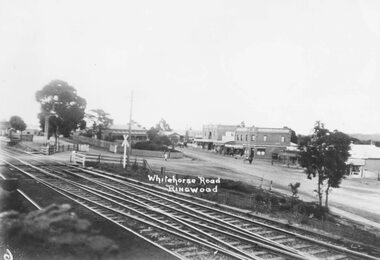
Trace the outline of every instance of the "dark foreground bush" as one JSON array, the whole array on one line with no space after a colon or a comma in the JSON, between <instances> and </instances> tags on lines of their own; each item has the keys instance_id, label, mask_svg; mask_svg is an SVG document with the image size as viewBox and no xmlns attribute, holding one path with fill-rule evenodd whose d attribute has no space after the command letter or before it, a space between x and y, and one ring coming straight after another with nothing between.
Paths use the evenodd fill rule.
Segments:
<instances>
[{"instance_id":1,"label":"dark foreground bush","mask_svg":"<svg viewBox=\"0 0 380 260\"><path fill-rule=\"evenodd\" d=\"M92 231L90 222L86 220L78 218L71 210L71 205L65 204L60 206L56 205L52 205L44 209L31 212L27 214L21 214L15 211L11 211L0 213L0 236L3 240L3 243L22 255L27 256L28 259L95 259L106 258L117 253L118 248L114 241L99 235Z\"/></svg>"}]
</instances>

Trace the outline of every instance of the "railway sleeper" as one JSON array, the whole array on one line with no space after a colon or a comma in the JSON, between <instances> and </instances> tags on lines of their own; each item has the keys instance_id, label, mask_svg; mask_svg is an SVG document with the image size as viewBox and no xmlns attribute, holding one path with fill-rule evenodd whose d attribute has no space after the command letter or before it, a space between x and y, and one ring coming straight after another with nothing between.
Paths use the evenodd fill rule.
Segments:
<instances>
[{"instance_id":1,"label":"railway sleeper","mask_svg":"<svg viewBox=\"0 0 380 260\"><path fill-rule=\"evenodd\" d=\"M286 238L282 239L276 240L277 243L284 244L291 242L294 242L295 241L294 238Z\"/></svg>"},{"instance_id":2,"label":"railway sleeper","mask_svg":"<svg viewBox=\"0 0 380 260\"><path fill-rule=\"evenodd\" d=\"M248 245L242 245L237 247L242 250L252 249L256 246L254 245L246 244Z\"/></svg>"},{"instance_id":3,"label":"railway sleeper","mask_svg":"<svg viewBox=\"0 0 380 260\"><path fill-rule=\"evenodd\" d=\"M235 246L241 244L241 241L234 241L230 242L226 242L230 245Z\"/></svg>"},{"instance_id":4,"label":"railway sleeper","mask_svg":"<svg viewBox=\"0 0 380 260\"><path fill-rule=\"evenodd\" d=\"M185 256L187 258L198 256L210 255L210 252L206 251L194 251L196 252L192 252L184 253L183 256Z\"/></svg>"},{"instance_id":5,"label":"railway sleeper","mask_svg":"<svg viewBox=\"0 0 380 260\"><path fill-rule=\"evenodd\" d=\"M253 227L251 228L245 229L250 232L255 231L256 232L257 231L264 230L260 227Z\"/></svg>"},{"instance_id":6,"label":"railway sleeper","mask_svg":"<svg viewBox=\"0 0 380 260\"><path fill-rule=\"evenodd\" d=\"M242 223L238 225L240 226L238 227L243 228L247 230L250 230L251 228L255 228L257 227L253 227L251 223Z\"/></svg>"},{"instance_id":7,"label":"railway sleeper","mask_svg":"<svg viewBox=\"0 0 380 260\"><path fill-rule=\"evenodd\" d=\"M158 242L159 242L162 243L160 242L170 241L173 239L169 237L159 237Z\"/></svg>"},{"instance_id":8,"label":"railway sleeper","mask_svg":"<svg viewBox=\"0 0 380 260\"><path fill-rule=\"evenodd\" d=\"M349 258L345 255L339 254L341 255L336 255L324 258L327 260L342 260L347 259Z\"/></svg>"},{"instance_id":9,"label":"railway sleeper","mask_svg":"<svg viewBox=\"0 0 380 260\"><path fill-rule=\"evenodd\" d=\"M229 224L236 225L238 224L240 227L241 221L241 220L236 219L232 221L228 221Z\"/></svg>"},{"instance_id":10,"label":"railway sleeper","mask_svg":"<svg viewBox=\"0 0 380 260\"><path fill-rule=\"evenodd\" d=\"M307 253L313 255L321 254L327 252L328 252L328 250L321 248L317 249L316 249L308 251Z\"/></svg>"},{"instance_id":11,"label":"railway sleeper","mask_svg":"<svg viewBox=\"0 0 380 260\"><path fill-rule=\"evenodd\" d=\"M199 248L197 247L193 246L191 247L187 247L176 249L175 252L180 254L185 253L189 251L197 250Z\"/></svg>"},{"instance_id":12,"label":"railway sleeper","mask_svg":"<svg viewBox=\"0 0 380 260\"><path fill-rule=\"evenodd\" d=\"M150 232L153 230L151 227L148 227L148 228L140 230L139 232L141 233Z\"/></svg>"},{"instance_id":13,"label":"railway sleeper","mask_svg":"<svg viewBox=\"0 0 380 260\"><path fill-rule=\"evenodd\" d=\"M270 239L279 242L277 241L285 238L287 237L284 235L277 235L273 237L267 237Z\"/></svg>"},{"instance_id":14,"label":"railway sleeper","mask_svg":"<svg viewBox=\"0 0 380 260\"><path fill-rule=\"evenodd\" d=\"M254 233L260 235L265 235L273 233L273 231L271 230L264 230L260 231Z\"/></svg>"},{"instance_id":15,"label":"railway sleeper","mask_svg":"<svg viewBox=\"0 0 380 260\"><path fill-rule=\"evenodd\" d=\"M261 257L263 255L269 254L268 253L267 251L255 251L252 253L256 256Z\"/></svg>"},{"instance_id":16,"label":"railway sleeper","mask_svg":"<svg viewBox=\"0 0 380 260\"><path fill-rule=\"evenodd\" d=\"M175 249L175 248L179 248L185 246L189 245L188 244L188 243L183 241L173 240L173 238L170 238L172 239L168 241L161 244L164 245L166 247L173 247L172 251L176 250Z\"/></svg>"},{"instance_id":17,"label":"railway sleeper","mask_svg":"<svg viewBox=\"0 0 380 260\"><path fill-rule=\"evenodd\" d=\"M312 247L312 245L308 244L300 244L292 246L294 249L298 250L305 249L309 247Z\"/></svg>"}]
</instances>

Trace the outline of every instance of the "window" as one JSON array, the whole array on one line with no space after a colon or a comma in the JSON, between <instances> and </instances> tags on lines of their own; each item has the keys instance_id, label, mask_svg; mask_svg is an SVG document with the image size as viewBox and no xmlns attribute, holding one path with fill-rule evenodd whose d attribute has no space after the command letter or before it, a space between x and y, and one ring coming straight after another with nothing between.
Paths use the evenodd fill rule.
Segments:
<instances>
[{"instance_id":1,"label":"window","mask_svg":"<svg viewBox=\"0 0 380 260\"><path fill-rule=\"evenodd\" d=\"M285 137L283 136L281 136L281 142L285 142Z\"/></svg>"},{"instance_id":2,"label":"window","mask_svg":"<svg viewBox=\"0 0 380 260\"><path fill-rule=\"evenodd\" d=\"M251 135L251 141L255 141L255 135Z\"/></svg>"},{"instance_id":3,"label":"window","mask_svg":"<svg viewBox=\"0 0 380 260\"><path fill-rule=\"evenodd\" d=\"M257 151L257 155L260 156L264 156L265 154L265 149L263 148L258 148Z\"/></svg>"},{"instance_id":4,"label":"window","mask_svg":"<svg viewBox=\"0 0 380 260\"><path fill-rule=\"evenodd\" d=\"M245 141L248 141L248 135L246 135Z\"/></svg>"},{"instance_id":5,"label":"window","mask_svg":"<svg viewBox=\"0 0 380 260\"><path fill-rule=\"evenodd\" d=\"M265 134L263 138L264 142L268 141L267 140L267 136Z\"/></svg>"},{"instance_id":6,"label":"window","mask_svg":"<svg viewBox=\"0 0 380 260\"><path fill-rule=\"evenodd\" d=\"M240 139L242 142L243 138L243 135L240 135Z\"/></svg>"},{"instance_id":7,"label":"window","mask_svg":"<svg viewBox=\"0 0 380 260\"><path fill-rule=\"evenodd\" d=\"M236 136L236 140L238 141L239 140L239 136L237 134Z\"/></svg>"}]
</instances>

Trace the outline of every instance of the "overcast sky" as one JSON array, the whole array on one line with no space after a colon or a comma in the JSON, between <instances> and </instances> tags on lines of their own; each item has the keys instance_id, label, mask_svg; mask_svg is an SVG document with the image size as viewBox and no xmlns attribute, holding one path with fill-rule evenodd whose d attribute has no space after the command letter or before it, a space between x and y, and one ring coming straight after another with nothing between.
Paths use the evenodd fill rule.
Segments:
<instances>
[{"instance_id":1,"label":"overcast sky","mask_svg":"<svg viewBox=\"0 0 380 260\"><path fill-rule=\"evenodd\" d=\"M126 123L129 119L130 93L134 91L133 119L150 128L163 117L174 129L201 129L203 124L239 124L242 120L248 125L267 127L291 127L298 133L309 134L316 120L322 120L330 130L336 129L349 133L380 133L380 84L379 75L380 53L380 1L283 1L232 1L176 1L67 1L35 1L0 0L0 120L18 114L30 125L38 125L37 116L39 105L35 100L34 93L52 80L59 79L66 81L77 89L78 94L86 99L88 109L100 108L111 114L116 123Z\"/></svg>"}]
</instances>

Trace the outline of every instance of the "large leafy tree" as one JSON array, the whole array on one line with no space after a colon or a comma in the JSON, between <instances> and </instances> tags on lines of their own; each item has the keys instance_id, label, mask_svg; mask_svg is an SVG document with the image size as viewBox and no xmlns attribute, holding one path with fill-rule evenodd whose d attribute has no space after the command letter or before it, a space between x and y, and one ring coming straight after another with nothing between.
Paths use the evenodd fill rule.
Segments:
<instances>
[{"instance_id":1,"label":"large leafy tree","mask_svg":"<svg viewBox=\"0 0 380 260\"><path fill-rule=\"evenodd\" d=\"M315 125L313 133L307 143L300 147L301 151L300 158L300 165L305 168L305 171L309 179L316 177L317 179L317 188L315 191L318 197L320 207L322 207L323 193L325 193L325 207L328 208L328 196L332 188L338 188L346 172L346 162L349 156L350 144L350 136L336 130L330 131L324 127L323 123L318 121Z\"/></svg>"},{"instance_id":2,"label":"large leafy tree","mask_svg":"<svg viewBox=\"0 0 380 260\"><path fill-rule=\"evenodd\" d=\"M36 92L36 99L41 105L41 111L38 115L40 125L44 130L45 124L45 118L49 116L49 138L52 133L58 134L62 134L66 137L70 136L71 131L77 129L81 126L83 126L83 119L85 114L86 100L78 95L76 89L68 84L67 82L60 80L55 80L43 87L43 89Z\"/></svg>"},{"instance_id":3,"label":"large leafy tree","mask_svg":"<svg viewBox=\"0 0 380 260\"><path fill-rule=\"evenodd\" d=\"M90 123L89 125L93 126L92 127L92 131L97 137L99 140L101 137L102 131L103 129L107 129L109 126L113 124L113 120L108 113L101 109L93 109L86 113L86 117Z\"/></svg>"},{"instance_id":4,"label":"large leafy tree","mask_svg":"<svg viewBox=\"0 0 380 260\"><path fill-rule=\"evenodd\" d=\"M17 116L12 116L9 121L10 126L14 129L19 131L23 131L25 130L27 126L23 119L21 117Z\"/></svg>"}]
</instances>

